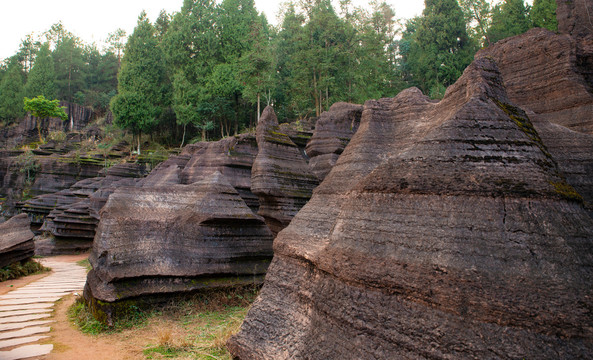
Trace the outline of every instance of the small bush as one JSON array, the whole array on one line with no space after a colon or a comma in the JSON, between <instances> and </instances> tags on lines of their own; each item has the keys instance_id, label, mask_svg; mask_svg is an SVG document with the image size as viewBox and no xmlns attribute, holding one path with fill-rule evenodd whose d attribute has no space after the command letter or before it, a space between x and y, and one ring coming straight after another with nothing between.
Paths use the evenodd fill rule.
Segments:
<instances>
[{"instance_id":1,"label":"small bush","mask_svg":"<svg viewBox=\"0 0 593 360\"><path fill-rule=\"evenodd\" d=\"M131 306L125 316L117 319L113 326L109 326L98 321L92 314L92 312L82 298L77 298L76 302L68 309L68 315L70 320L84 333L93 335L97 335L103 333L110 333L121 332L122 330L144 326L148 318L154 315L154 312L144 311L135 306Z\"/></svg>"},{"instance_id":2,"label":"small bush","mask_svg":"<svg viewBox=\"0 0 593 360\"><path fill-rule=\"evenodd\" d=\"M45 267L41 264L33 260L26 260L28 261L18 262L14 263L6 267L0 269L0 282L18 278L30 275L39 274L45 272L50 271L50 269Z\"/></svg>"},{"instance_id":3,"label":"small bush","mask_svg":"<svg viewBox=\"0 0 593 360\"><path fill-rule=\"evenodd\" d=\"M48 136L50 140L52 140L58 142L62 142L66 140L67 136L65 132L63 131L51 131Z\"/></svg>"}]
</instances>

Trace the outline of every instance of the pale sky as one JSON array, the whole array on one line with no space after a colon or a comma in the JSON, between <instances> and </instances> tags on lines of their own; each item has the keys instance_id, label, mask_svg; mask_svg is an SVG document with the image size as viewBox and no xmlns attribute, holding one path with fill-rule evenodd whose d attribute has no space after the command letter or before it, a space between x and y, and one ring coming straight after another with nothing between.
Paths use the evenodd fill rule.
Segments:
<instances>
[{"instance_id":1,"label":"pale sky","mask_svg":"<svg viewBox=\"0 0 593 360\"><path fill-rule=\"evenodd\" d=\"M28 34L33 33L40 35L60 20L66 29L82 39L86 43L96 43L99 47L103 45L108 33L112 32L118 28L123 28L130 35L136 24L138 16L142 10L146 11L151 21L155 20L162 9L170 13L180 11L183 0L39 0L0 0L0 13L2 17L0 24L0 60L14 55L17 51L22 39ZM409 18L421 14L424 4L424 0L388 0L387 2L395 9L397 18ZM268 0L255 0L257 10L264 12L270 23L277 24L277 14L281 2ZM354 5L366 5L369 1L361 0L353 0Z\"/></svg>"}]
</instances>

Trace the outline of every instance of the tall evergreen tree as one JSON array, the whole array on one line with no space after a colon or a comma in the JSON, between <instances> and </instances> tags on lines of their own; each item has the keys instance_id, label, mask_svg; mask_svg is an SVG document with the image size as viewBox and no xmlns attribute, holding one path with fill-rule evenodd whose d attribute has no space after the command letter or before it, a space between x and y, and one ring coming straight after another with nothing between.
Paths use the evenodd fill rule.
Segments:
<instances>
[{"instance_id":1,"label":"tall evergreen tree","mask_svg":"<svg viewBox=\"0 0 593 360\"><path fill-rule=\"evenodd\" d=\"M63 35L59 37L52 55L55 69L56 79L56 86L57 98L66 101L73 102L75 94L83 90L85 86L83 68L86 65L83 57L83 49L80 40L74 36L67 35Z\"/></svg>"},{"instance_id":2,"label":"tall evergreen tree","mask_svg":"<svg viewBox=\"0 0 593 360\"><path fill-rule=\"evenodd\" d=\"M206 90L208 79L215 66L221 62L220 47L215 28L217 14L216 3L212 0L185 0L180 12L175 15L163 40L167 63L173 76L173 108L176 114L178 124L182 125L185 129L188 125L192 125L202 130L202 140L206 139L206 131L213 127L212 116L214 107L209 101L211 97Z\"/></svg>"},{"instance_id":3,"label":"tall evergreen tree","mask_svg":"<svg viewBox=\"0 0 593 360\"><path fill-rule=\"evenodd\" d=\"M468 30L470 37L474 38L475 42L481 45L490 45L491 41L488 34L488 30L491 20L491 12L492 14L490 3L488 0L459 0L463 12L468 26Z\"/></svg>"},{"instance_id":4,"label":"tall evergreen tree","mask_svg":"<svg viewBox=\"0 0 593 360\"><path fill-rule=\"evenodd\" d=\"M407 58L409 69L423 91L428 92L434 97L441 97L444 93L444 89L455 82L466 67L472 60L475 49L467 33L465 20L461 9L456 0L426 0L423 14L415 31Z\"/></svg>"},{"instance_id":5,"label":"tall evergreen tree","mask_svg":"<svg viewBox=\"0 0 593 360\"><path fill-rule=\"evenodd\" d=\"M545 28L551 31L556 32L558 31L558 24L556 16L556 9L557 5L555 0L534 0L533 5L530 12L530 16L532 23L534 27L538 27Z\"/></svg>"},{"instance_id":6,"label":"tall evergreen tree","mask_svg":"<svg viewBox=\"0 0 593 360\"><path fill-rule=\"evenodd\" d=\"M239 77L243 87L242 93L243 97L253 104L257 104L257 120L259 120L262 109L261 103L262 97L266 97L266 104L270 106L275 77L274 67L275 59L272 47L270 29L265 16L260 16L258 21L254 22L251 27L249 35L254 41L253 48L243 54L239 62Z\"/></svg>"},{"instance_id":7,"label":"tall evergreen tree","mask_svg":"<svg viewBox=\"0 0 593 360\"><path fill-rule=\"evenodd\" d=\"M116 124L138 135L138 153L140 153L140 136L142 132L149 133L155 128L164 109L170 102L167 79L161 49L155 36L154 28L147 18L146 13L142 12L139 17L137 25L127 42L121 68L118 77L118 90L119 94L112 99L111 106Z\"/></svg>"},{"instance_id":8,"label":"tall evergreen tree","mask_svg":"<svg viewBox=\"0 0 593 360\"><path fill-rule=\"evenodd\" d=\"M30 97L41 95L48 99L56 99L56 77L53 60L49 48L49 44L45 43L40 47L33 66L29 74L25 88L26 95Z\"/></svg>"},{"instance_id":9,"label":"tall evergreen tree","mask_svg":"<svg viewBox=\"0 0 593 360\"><path fill-rule=\"evenodd\" d=\"M518 35L524 33L531 27L528 17L528 11L523 0L505 0L502 3L495 6L492 13L492 21L487 33L491 42L496 42L507 37Z\"/></svg>"},{"instance_id":10,"label":"tall evergreen tree","mask_svg":"<svg viewBox=\"0 0 593 360\"><path fill-rule=\"evenodd\" d=\"M12 57L10 60L5 74L0 82L0 119L8 124L21 117L24 115L23 105L24 89L24 81L23 70L20 63L16 57Z\"/></svg>"}]
</instances>

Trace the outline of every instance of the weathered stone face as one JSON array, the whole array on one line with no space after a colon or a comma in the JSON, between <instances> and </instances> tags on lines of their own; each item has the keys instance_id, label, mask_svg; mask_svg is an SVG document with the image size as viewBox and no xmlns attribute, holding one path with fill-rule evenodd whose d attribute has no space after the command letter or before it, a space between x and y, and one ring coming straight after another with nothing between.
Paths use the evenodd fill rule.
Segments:
<instances>
[{"instance_id":1,"label":"weathered stone face","mask_svg":"<svg viewBox=\"0 0 593 360\"><path fill-rule=\"evenodd\" d=\"M593 353L592 303L593 293L593 222L584 209L578 194L568 185L527 116L507 99L497 67L489 59L480 59L471 64L457 83L448 89L444 99L435 105L415 89L406 90L395 98L366 102L360 127L335 166L307 204L274 241L274 257L260 296L250 311L239 334L228 343L232 354L241 359L457 358L589 358Z\"/></svg>"},{"instance_id":2,"label":"weathered stone face","mask_svg":"<svg viewBox=\"0 0 593 360\"><path fill-rule=\"evenodd\" d=\"M312 174L298 147L294 143L286 134L280 132L277 119L272 107L268 106L264 110L257 127L257 136L258 152L253 164L251 175L251 191L258 196L260 204L258 214L264 217L266 223L275 234L288 225L291 220L311 196L313 189L319 184L316 176Z\"/></svg>"},{"instance_id":3,"label":"weathered stone face","mask_svg":"<svg viewBox=\"0 0 593 360\"><path fill-rule=\"evenodd\" d=\"M593 45L588 50L582 47L582 41L568 35L556 34L544 29L535 28L523 34L502 40L477 53L475 58L492 57L498 65L510 100L517 105L533 112L544 120L561 125L573 130L593 135L593 88L591 84L593 77Z\"/></svg>"},{"instance_id":4,"label":"weathered stone face","mask_svg":"<svg viewBox=\"0 0 593 360\"><path fill-rule=\"evenodd\" d=\"M199 289L256 283L261 282L271 259L273 237L262 218L254 214L219 171L189 185L177 185L121 188L111 195L103 210L90 258L93 269L89 274L85 296L110 303L138 296L186 293Z\"/></svg>"},{"instance_id":5,"label":"weathered stone face","mask_svg":"<svg viewBox=\"0 0 593 360\"><path fill-rule=\"evenodd\" d=\"M31 258L34 254L34 244L33 239L34 235L30 229L30 222L26 214L20 214L0 224L0 268L7 266L15 262Z\"/></svg>"},{"instance_id":6,"label":"weathered stone face","mask_svg":"<svg viewBox=\"0 0 593 360\"><path fill-rule=\"evenodd\" d=\"M313 173L322 181L335 164L338 158L358 128L362 112L363 106L354 104L344 103L337 103L332 105L329 111L323 113L317 121L314 134L306 148L306 153L310 158L309 165Z\"/></svg>"}]
</instances>

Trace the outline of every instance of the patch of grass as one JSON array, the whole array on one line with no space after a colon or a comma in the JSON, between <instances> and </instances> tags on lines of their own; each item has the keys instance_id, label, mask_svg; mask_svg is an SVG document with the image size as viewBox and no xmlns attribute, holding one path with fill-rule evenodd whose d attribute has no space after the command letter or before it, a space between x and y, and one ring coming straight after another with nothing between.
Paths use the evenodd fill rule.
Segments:
<instances>
[{"instance_id":1,"label":"patch of grass","mask_svg":"<svg viewBox=\"0 0 593 360\"><path fill-rule=\"evenodd\" d=\"M70 308L68 312L70 318L83 332L102 337L119 331L118 338L133 338L135 346L139 346L147 359L219 359L230 360L231 357L225 346L228 339L239 330L251 304L257 296L259 288L255 286L246 286L241 288L209 290L198 293L191 297L184 300L173 300L169 303L148 311L137 311L137 316L141 318L141 327L132 324L137 324L137 319L124 321L118 320L114 327L110 328L94 319L82 300L78 299Z\"/></svg>"},{"instance_id":2,"label":"patch of grass","mask_svg":"<svg viewBox=\"0 0 593 360\"><path fill-rule=\"evenodd\" d=\"M0 282L18 278L30 275L40 274L52 270L35 261L31 259L28 260L14 263L6 267L0 269Z\"/></svg>"},{"instance_id":3,"label":"patch of grass","mask_svg":"<svg viewBox=\"0 0 593 360\"><path fill-rule=\"evenodd\" d=\"M90 310L82 298L78 298L75 302L68 310L69 319L78 327L80 331L86 334L95 335L110 333L120 332L127 329L144 327L148 318L154 315L153 313L143 311L133 306L130 308L125 317L118 319L111 327L95 319Z\"/></svg>"},{"instance_id":4,"label":"patch of grass","mask_svg":"<svg viewBox=\"0 0 593 360\"><path fill-rule=\"evenodd\" d=\"M82 267L83 267L87 270L87 274L91 269L92 271L92 267L88 259L82 259L84 260L77 261L77 264Z\"/></svg>"}]
</instances>

